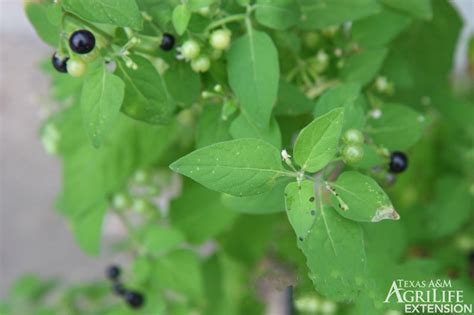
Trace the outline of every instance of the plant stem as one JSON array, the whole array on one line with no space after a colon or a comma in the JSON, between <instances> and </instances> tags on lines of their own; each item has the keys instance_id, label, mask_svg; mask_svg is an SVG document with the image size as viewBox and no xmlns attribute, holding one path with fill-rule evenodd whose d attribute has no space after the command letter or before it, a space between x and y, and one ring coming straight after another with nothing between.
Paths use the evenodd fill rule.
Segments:
<instances>
[{"instance_id":1,"label":"plant stem","mask_svg":"<svg viewBox=\"0 0 474 315\"><path fill-rule=\"evenodd\" d=\"M236 15L231 15L211 23L206 27L205 32L206 33L210 32L213 29L225 24L232 22L240 21L246 19L247 15L248 14L234 14Z\"/></svg>"}]
</instances>

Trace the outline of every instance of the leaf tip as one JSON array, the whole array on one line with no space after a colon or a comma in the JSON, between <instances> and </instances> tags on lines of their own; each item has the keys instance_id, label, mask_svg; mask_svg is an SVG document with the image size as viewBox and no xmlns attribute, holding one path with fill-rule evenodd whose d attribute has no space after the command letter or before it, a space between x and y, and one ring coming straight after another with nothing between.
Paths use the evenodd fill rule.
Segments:
<instances>
[{"instance_id":1,"label":"leaf tip","mask_svg":"<svg viewBox=\"0 0 474 315\"><path fill-rule=\"evenodd\" d=\"M379 222L383 220L399 220L400 216L396 210L391 206L384 206L376 210L375 214L372 218L372 222Z\"/></svg>"}]
</instances>

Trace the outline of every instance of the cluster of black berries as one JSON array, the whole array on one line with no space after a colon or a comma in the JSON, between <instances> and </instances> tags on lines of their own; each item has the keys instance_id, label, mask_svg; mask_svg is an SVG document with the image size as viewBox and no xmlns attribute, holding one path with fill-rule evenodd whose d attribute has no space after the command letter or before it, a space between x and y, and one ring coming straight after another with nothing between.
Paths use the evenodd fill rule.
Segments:
<instances>
[{"instance_id":1,"label":"cluster of black berries","mask_svg":"<svg viewBox=\"0 0 474 315\"><path fill-rule=\"evenodd\" d=\"M121 271L120 267L115 265L111 265L113 266L108 267L106 271L106 275L108 279L112 282L112 289L115 294L121 297L123 297L127 304L132 308L136 309L140 308L144 305L145 299L142 293L130 290L127 290L124 286L120 281L120 277Z\"/></svg>"},{"instance_id":2,"label":"cluster of black berries","mask_svg":"<svg viewBox=\"0 0 474 315\"><path fill-rule=\"evenodd\" d=\"M94 34L87 30L79 30L74 32L73 32L69 38L69 46L72 51L80 55L84 55L90 53L94 49L96 44L96 40ZM52 57L52 64L56 70L62 73L69 73L74 76L81 76L85 71L86 66L84 62L80 59L70 60L70 57L61 57L55 52Z\"/></svg>"},{"instance_id":3,"label":"cluster of black berries","mask_svg":"<svg viewBox=\"0 0 474 315\"><path fill-rule=\"evenodd\" d=\"M96 45L96 40L94 34L88 30L83 29L73 32L69 38L69 47L75 54L84 55L92 52ZM79 59L76 59L71 62L69 57L61 57L55 52L52 57L52 63L54 68L59 72L64 73L68 73L74 76L81 76L85 71L85 65L83 61ZM160 48L165 51L171 51L175 45L175 39L172 34L164 33L161 40Z\"/></svg>"},{"instance_id":4,"label":"cluster of black berries","mask_svg":"<svg viewBox=\"0 0 474 315\"><path fill-rule=\"evenodd\" d=\"M408 158L406 154L402 152L397 151L392 153L390 157L389 168L390 172L396 174L404 172L408 167Z\"/></svg>"}]
</instances>

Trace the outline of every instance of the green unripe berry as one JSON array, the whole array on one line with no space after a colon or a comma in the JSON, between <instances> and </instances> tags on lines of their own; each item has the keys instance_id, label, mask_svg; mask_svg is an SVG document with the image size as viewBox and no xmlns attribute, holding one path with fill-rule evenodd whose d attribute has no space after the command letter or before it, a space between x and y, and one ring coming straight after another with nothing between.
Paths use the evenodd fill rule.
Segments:
<instances>
[{"instance_id":1,"label":"green unripe berry","mask_svg":"<svg viewBox=\"0 0 474 315\"><path fill-rule=\"evenodd\" d=\"M121 193L118 193L113 196L112 202L112 206L114 209L123 210L124 210L130 207L131 205L131 201L129 196L125 194Z\"/></svg>"},{"instance_id":2,"label":"green unripe berry","mask_svg":"<svg viewBox=\"0 0 474 315\"><path fill-rule=\"evenodd\" d=\"M343 161L347 164L354 164L359 162L363 159L364 153L363 149L360 145L350 144L344 147L342 151L342 155Z\"/></svg>"},{"instance_id":3,"label":"green unripe berry","mask_svg":"<svg viewBox=\"0 0 474 315\"><path fill-rule=\"evenodd\" d=\"M133 178L134 182L138 183L139 184L145 184L149 182L151 175L150 177L150 173L144 170L138 170L134 173Z\"/></svg>"},{"instance_id":4,"label":"green unripe berry","mask_svg":"<svg viewBox=\"0 0 474 315\"><path fill-rule=\"evenodd\" d=\"M189 40L185 42L184 42L181 48L181 55L187 60L191 60L199 56L201 50L200 46L198 42L194 40Z\"/></svg>"},{"instance_id":5,"label":"green unripe berry","mask_svg":"<svg viewBox=\"0 0 474 315\"><path fill-rule=\"evenodd\" d=\"M213 32L212 33L209 40L210 45L214 48L220 50L225 50L230 46L231 38L231 33L229 30L221 29Z\"/></svg>"},{"instance_id":6,"label":"green unripe berry","mask_svg":"<svg viewBox=\"0 0 474 315\"><path fill-rule=\"evenodd\" d=\"M67 63L67 71L71 76L76 77L81 77L85 73L87 68L87 64L83 61L79 59L69 59Z\"/></svg>"},{"instance_id":7,"label":"green unripe berry","mask_svg":"<svg viewBox=\"0 0 474 315\"><path fill-rule=\"evenodd\" d=\"M356 129L348 129L343 135L342 139L345 144L363 144L364 142L364 136L362 132Z\"/></svg>"},{"instance_id":8,"label":"green unripe berry","mask_svg":"<svg viewBox=\"0 0 474 315\"><path fill-rule=\"evenodd\" d=\"M193 71L198 72L206 72L209 70L210 66L210 61L209 57L205 56L206 55L202 55L192 60L191 63L191 67Z\"/></svg>"},{"instance_id":9,"label":"green unripe berry","mask_svg":"<svg viewBox=\"0 0 474 315\"><path fill-rule=\"evenodd\" d=\"M155 206L145 199L136 199L134 200L133 201L132 208L135 212L139 213L143 213L148 212L152 210L154 210Z\"/></svg>"}]
</instances>

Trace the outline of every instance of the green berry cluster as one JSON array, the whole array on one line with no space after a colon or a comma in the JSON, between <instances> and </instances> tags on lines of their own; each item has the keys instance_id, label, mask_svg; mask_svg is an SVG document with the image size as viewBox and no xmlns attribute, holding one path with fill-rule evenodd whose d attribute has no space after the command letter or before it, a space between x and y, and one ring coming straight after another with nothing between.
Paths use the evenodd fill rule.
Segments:
<instances>
[{"instance_id":1,"label":"green berry cluster","mask_svg":"<svg viewBox=\"0 0 474 315\"><path fill-rule=\"evenodd\" d=\"M364 155L364 151L362 146L364 142L364 136L360 130L354 129L349 129L344 133L342 138L344 145L342 148L341 153L343 161L347 164L354 164L359 162L363 159Z\"/></svg>"},{"instance_id":2,"label":"green berry cluster","mask_svg":"<svg viewBox=\"0 0 474 315\"><path fill-rule=\"evenodd\" d=\"M219 59L222 55L222 53L230 47L231 41L231 31L226 29L213 30L208 39L209 47L205 47L204 44L194 39L189 39L184 42L180 48L180 55L184 60L189 61L193 71L200 73L207 72L211 66L211 59Z\"/></svg>"}]
</instances>

